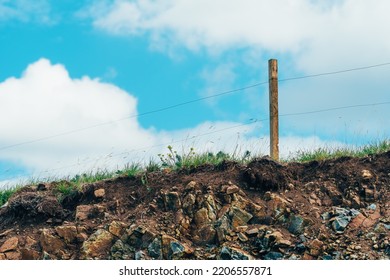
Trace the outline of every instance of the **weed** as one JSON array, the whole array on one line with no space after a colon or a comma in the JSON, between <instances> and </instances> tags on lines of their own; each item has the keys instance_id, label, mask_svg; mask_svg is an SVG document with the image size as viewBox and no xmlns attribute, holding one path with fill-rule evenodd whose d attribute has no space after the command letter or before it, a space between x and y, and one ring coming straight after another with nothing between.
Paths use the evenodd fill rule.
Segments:
<instances>
[{"instance_id":1,"label":"weed","mask_svg":"<svg viewBox=\"0 0 390 280\"><path fill-rule=\"evenodd\" d=\"M126 164L124 168L124 169L116 171L116 175L125 175L131 178L133 178L137 176L142 170L140 164L134 163L130 164Z\"/></svg>"},{"instance_id":2,"label":"weed","mask_svg":"<svg viewBox=\"0 0 390 280\"><path fill-rule=\"evenodd\" d=\"M159 171L161 168L159 164L151 160L150 160L148 164L145 169L147 173L148 172L152 172Z\"/></svg>"},{"instance_id":3,"label":"weed","mask_svg":"<svg viewBox=\"0 0 390 280\"><path fill-rule=\"evenodd\" d=\"M9 188L11 189L0 190L0 207L4 205L15 192L16 192L18 188Z\"/></svg>"}]
</instances>

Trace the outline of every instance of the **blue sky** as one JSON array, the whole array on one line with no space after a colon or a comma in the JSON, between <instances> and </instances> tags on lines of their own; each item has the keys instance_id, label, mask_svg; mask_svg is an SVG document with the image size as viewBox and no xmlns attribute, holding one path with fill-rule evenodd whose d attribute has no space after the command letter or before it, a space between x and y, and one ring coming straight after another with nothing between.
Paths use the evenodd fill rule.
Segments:
<instances>
[{"instance_id":1,"label":"blue sky","mask_svg":"<svg viewBox=\"0 0 390 280\"><path fill-rule=\"evenodd\" d=\"M209 150L244 151L248 149L255 153L268 154L268 84L213 98L206 97L268 80L267 60L271 58L278 58L280 79L323 73L390 62L390 39L386 36L390 22L386 12L390 7L388 1L346 0L342 1L198 0L179 1L121 0L50 1L0 0L0 181L6 182L26 177L64 176L99 168L117 168L131 161L147 161L152 157L167 151L166 146L171 144L180 151L193 147L198 151ZM280 128L282 157L287 157L297 151L325 146L359 145L388 137L390 131L388 121L390 115L388 105L382 104L285 117L281 118ZM389 102L390 66L385 66L308 79L280 82L280 114L298 113L354 105ZM125 118L202 98L207 99L144 116Z\"/></svg>"}]
</instances>

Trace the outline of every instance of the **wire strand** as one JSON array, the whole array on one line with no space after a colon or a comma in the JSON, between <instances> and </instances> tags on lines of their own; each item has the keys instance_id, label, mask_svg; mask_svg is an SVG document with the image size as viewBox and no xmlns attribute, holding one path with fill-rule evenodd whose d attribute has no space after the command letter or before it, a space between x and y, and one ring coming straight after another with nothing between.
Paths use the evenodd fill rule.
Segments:
<instances>
[{"instance_id":1,"label":"wire strand","mask_svg":"<svg viewBox=\"0 0 390 280\"><path fill-rule=\"evenodd\" d=\"M39 142L48 140L59 137L76 133L90 129L107 125L110 125L117 122L125 120L144 116L156 113L165 111L201 101L222 96L257 87L263 85L268 84L268 81L264 81L253 84L239 88L226 91L204 97L183 102L153 110L133 115L110 121L104 122L81 128L71 130L56 134L21 142L1 147L0 146L0 150L4 150L24 145L31 144ZM348 72L365 70L368 69L389 66L390 62L360 67L340 70L331 72L327 72L302 76L279 79L279 82L283 82L324 76L340 74ZM305 114L303 113L295 113L298 114Z\"/></svg>"},{"instance_id":2,"label":"wire strand","mask_svg":"<svg viewBox=\"0 0 390 280\"><path fill-rule=\"evenodd\" d=\"M315 74L306 75L302 76L292 77L283 79L279 79L279 82L283 82L287 81L305 79L318 77L325 76L334 75L346 73L351 72L364 70L381 67L388 66L390 66L390 62L388 62L384 63L366 66L353 68L340 70L330 72L326 72Z\"/></svg>"}]
</instances>

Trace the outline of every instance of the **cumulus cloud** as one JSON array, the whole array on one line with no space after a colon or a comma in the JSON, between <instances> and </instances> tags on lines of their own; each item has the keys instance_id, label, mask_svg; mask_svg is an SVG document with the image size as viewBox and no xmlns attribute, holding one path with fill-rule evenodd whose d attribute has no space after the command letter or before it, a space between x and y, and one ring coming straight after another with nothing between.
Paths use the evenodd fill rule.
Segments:
<instances>
[{"instance_id":1,"label":"cumulus cloud","mask_svg":"<svg viewBox=\"0 0 390 280\"><path fill-rule=\"evenodd\" d=\"M313 33L313 22L321 21L323 11L309 1L304 0L292 1L259 1L255 0L237 1L216 0L211 2L206 0L188 1L180 1L166 0L157 2L148 0L144 1L115 0L107 2L103 5L98 1L83 14L93 18L93 25L114 34L133 35L150 33L152 39L157 39L157 43L166 39L178 44L183 45L190 49L195 50L201 47L217 48L257 46L282 51L298 48L301 43ZM286 18L291 19L288 25L285 21Z\"/></svg>"},{"instance_id":2,"label":"cumulus cloud","mask_svg":"<svg viewBox=\"0 0 390 280\"><path fill-rule=\"evenodd\" d=\"M12 77L0 83L0 161L3 167L0 173L1 185L13 182L15 174L21 177L20 168L23 167L27 170L26 174L38 178L72 175L98 169L111 169L120 168L130 162L147 162L158 154L168 152L167 146L171 145L179 152L185 152L192 148L199 152L209 151L214 152L223 151L238 155L248 150L255 154L268 154L269 142L267 136L258 136L263 124L256 122L248 124L233 122L204 122L195 127L174 131L159 131L153 128L143 128L137 118L137 97L113 85L86 76L81 78L72 79L64 66L60 64L53 64L46 59L41 59L27 67L20 78ZM283 144L282 155L287 157L291 152L307 147L315 147L324 144L319 138L309 137L305 139L299 138L281 138Z\"/></svg>"},{"instance_id":3,"label":"cumulus cloud","mask_svg":"<svg viewBox=\"0 0 390 280\"><path fill-rule=\"evenodd\" d=\"M95 27L109 33L124 36L148 36L152 45L171 54L171 48L185 48L192 51L206 50L209 54L222 53L226 51L245 49L243 56L227 62L220 62L218 67L204 69L201 75L205 83L205 89L200 92L202 96L219 91L221 84L230 85L235 76L232 65L239 64L238 59L254 68L264 68L257 63L264 59L263 54L283 56L279 63L282 77L327 72L381 63L390 61L390 38L385 36L390 22L387 12L390 8L390 1L379 0L374 3L362 0L326 1L300 0L292 1L256 0L223 0L209 1L205 0L181 1L165 0L161 1L141 0L136 1L122 0L114 0L94 5L85 10ZM332 77L284 83L280 85L280 114L312 111L330 108L364 104L388 102L389 66L364 71L343 74ZM367 139L380 138L390 134L386 121L390 116L388 106L377 106L359 107L324 113L284 118L282 125L288 133L327 135L327 138L339 139L344 136L344 143L363 138ZM264 93L261 111L267 112L266 94Z\"/></svg>"},{"instance_id":4,"label":"cumulus cloud","mask_svg":"<svg viewBox=\"0 0 390 280\"><path fill-rule=\"evenodd\" d=\"M86 77L79 79L71 79L66 69L61 65L52 65L47 59L41 59L27 67L21 78L10 78L0 84L1 116L0 129L3 133L0 140L2 159L22 162L26 167L36 170L44 170L48 168L70 164L82 159L93 157L97 155L107 155L118 150L122 150L129 147L136 148L154 143L154 136L147 130L140 127L136 118L123 118L137 114L137 99L133 96L113 85L100 82L99 80ZM45 141L34 141L38 139Z\"/></svg>"},{"instance_id":5,"label":"cumulus cloud","mask_svg":"<svg viewBox=\"0 0 390 280\"><path fill-rule=\"evenodd\" d=\"M300 0L291 1L257 0L217 0L213 1L201 0L164 0L160 1L144 0L114 0L112 1L97 1L83 10L84 16L91 18L95 27L117 35L141 35L148 34L154 43L159 44L165 40L192 50L201 48L225 50L231 48L254 48L276 52L289 52L300 55L301 67L311 70L312 56L321 60L316 64L326 68L336 60L345 57L341 63L345 65L346 60L351 63L356 63L355 59L348 61L348 57L362 56L362 61L372 61L372 56L379 57L389 53L390 39L385 37L390 20L387 14L390 4L387 0L377 0L375 4L362 0L324 1ZM365 50L365 55L361 56L361 50Z\"/></svg>"}]
</instances>

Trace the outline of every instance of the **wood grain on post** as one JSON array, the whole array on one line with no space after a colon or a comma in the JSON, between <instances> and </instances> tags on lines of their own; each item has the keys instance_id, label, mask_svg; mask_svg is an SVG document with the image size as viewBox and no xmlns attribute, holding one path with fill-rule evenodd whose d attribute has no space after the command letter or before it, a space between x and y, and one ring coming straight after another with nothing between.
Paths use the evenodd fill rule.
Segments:
<instances>
[{"instance_id":1,"label":"wood grain on post","mask_svg":"<svg viewBox=\"0 0 390 280\"><path fill-rule=\"evenodd\" d=\"M271 158L275 160L279 160L279 136L278 103L278 64L276 59L269 59L269 93L270 115L270 154Z\"/></svg>"}]
</instances>

